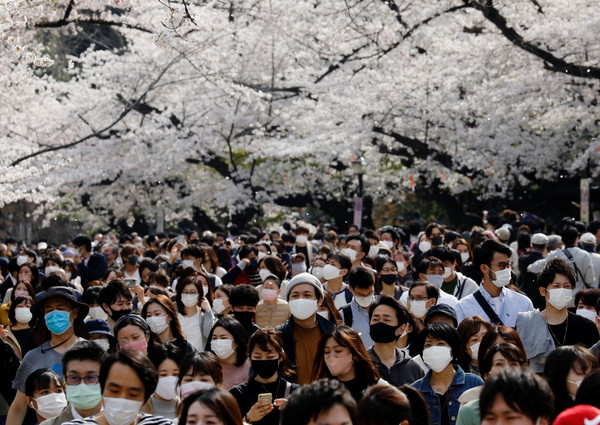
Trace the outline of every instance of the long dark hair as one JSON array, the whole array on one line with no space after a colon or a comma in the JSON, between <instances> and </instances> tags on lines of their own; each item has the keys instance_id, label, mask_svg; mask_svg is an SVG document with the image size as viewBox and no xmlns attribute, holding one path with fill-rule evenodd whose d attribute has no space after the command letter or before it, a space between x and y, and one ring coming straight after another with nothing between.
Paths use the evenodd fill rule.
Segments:
<instances>
[{"instance_id":1,"label":"long dark hair","mask_svg":"<svg viewBox=\"0 0 600 425\"><path fill-rule=\"evenodd\" d=\"M206 390L202 390L186 398L183 403L179 419L179 424L186 424L188 412L190 407L193 403L198 402L205 406L209 409L222 421L224 425L243 425L242 413L235 398L227 391L216 387Z\"/></svg>"},{"instance_id":2,"label":"long dark hair","mask_svg":"<svg viewBox=\"0 0 600 425\"><path fill-rule=\"evenodd\" d=\"M556 416L566 409L575 405L568 392L566 380L571 368L578 370L592 369L598 366L598 362L595 356L587 349L579 346L563 346L557 348L548 355L544 369L544 375L554 394L555 400L555 406L554 415Z\"/></svg>"},{"instance_id":3,"label":"long dark hair","mask_svg":"<svg viewBox=\"0 0 600 425\"><path fill-rule=\"evenodd\" d=\"M222 327L233 336L233 341L237 344L236 353L236 361L235 366L240 367L247 359L248 336L246 331L239 321L238 321L233 318L222 318L214 324L207 338L205 349L207 351L211 351L211 343L214 332L217 327Z\"/></svg>"},{"instance_id":4,"label":"long dark hair","mask_svg":"<svg viewBox=\"0 0 600 425\"><path fill-rule=\"evenodd\" d=\"M171 299L164 295L158 295L149 299L144 305L141 312L142 317L146 320L149 305L155 303L159 305L163 308L170 319L169 326L172 334L175 339L180 340L185 340L179 321L175 304L171 300Z\"/></svg>"},{"instance_id":5,"label":"long dark hair","mask_svg":"<svg viewBox=\"0 0 600 425\"><path fill-rule=\"evenodd\" d=\"M322 336L318 345L315 363L312 375L312 382L324 378L333 378L327 367L324 360L325 352L325 346L328 340L332 338L341 346L349 348L351 353L355 360L355 375L357 379L364 381L367 385L371 385L375 383L379 380L379 375L366 349L358 332L349 326L343 325L331 330Z\"/></svg>"}]
</instances>

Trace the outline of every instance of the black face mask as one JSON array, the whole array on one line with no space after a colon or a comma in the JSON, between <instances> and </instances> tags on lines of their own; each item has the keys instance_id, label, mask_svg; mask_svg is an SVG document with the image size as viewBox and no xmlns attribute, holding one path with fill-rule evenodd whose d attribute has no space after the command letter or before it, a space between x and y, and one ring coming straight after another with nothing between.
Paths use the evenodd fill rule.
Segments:
<instances>
[{"instance_id":1,"label":"black face mask","mask_svg":"<svg viewBox=\"0 0 600 425\"><path fill-rule=\"evenodd\" d=\"M384 283L390 285L395 284L397 280L397 275L393 274L385 274L387 275L382 275L380 276L380 280Z\"/></svg>"},{"instance_id":2,"label":"black face mask","mask_svg":"<svg viewBox=\"0 0 600 425\"><path fill-rule=\"evenodd\" d=\"M137 265L138 261L138 256L131 255L133 256L128 257L128 261L127 261L129 265Z\"/></svg>"},{"instance_id":3,"label":"black face mask","mask_svg":"<svg viewBox=\"0 0 600 425\"><path fill-rule=\"evenodd\" d=\"M236 320L242 324L245 328L247 327L251 327L255 313L253 312L246 312L248 311L240 312L236 312L234 311L233 313Z\"/></svg>"},{"instance_id":4,"label":"black face mask","mask_svg":"<svg viewBox=\"0 0 600 425\"><path fill-rule=\"evenodd\" d=\"M260 378L266 379L270 378L278 371L279 363L279 359L273 359L271 360L251 360L251 367Z\"/></svg>"},{"instance_id":5,"label":"black face mask","mask_svg":"<svg viewBox=\"0 0 600 425\"><path fill-rule=\"evenodd\" d=\"M246 266L246 270L250 272L255 272L258 268L258 262L256 259L252 259L251 261L250 259L250 264Z\"/></svg>"},{"instance_id":6,"label":"black face mask","mask_svg":"<svg viewBox=\"0 0 600 425\"><path fill-rule=\"evenodd\" d=\"M373 341L379 343L387 343L395 341L400 337L395 333L399 326L391 326L382 322L380 322L370 326L370 336Z\"/></svg>"},{"instance_id":7,"label":"black face mask","mask_svg":"<svg viewBox=\"0 0 600 425\"><path fill-rule=\"evenodd\" d=\"M432 238L431 241L432 246L438 246L442 245L443 240L441 236L436 236Z\"/></svg>"},{"instance_id":8,"label":"black face mask","mask_svg":"<svg viewBox=\"0 0 600 425\"><path fill-rule=\"evenodd\" d=\"M118 321L123 316L131 314L132 310L127 309L116 311L111 309L111 316L110 316L114 322Z\"/></svg>"}]
</instances>

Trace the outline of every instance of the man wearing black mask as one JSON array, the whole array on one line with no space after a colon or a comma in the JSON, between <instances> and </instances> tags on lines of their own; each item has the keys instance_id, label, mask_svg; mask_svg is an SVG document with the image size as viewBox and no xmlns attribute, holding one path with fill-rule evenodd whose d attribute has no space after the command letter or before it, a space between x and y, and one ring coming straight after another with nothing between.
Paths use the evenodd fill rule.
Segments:
<instances>
[{"instance_id":1,"label":"man wearing black mask","mask_svg":"<svg viewBox=\"0 0 600 425\"><path fill-rule=\"evenodd\" d=\"M112 331L116 322L124 315L131 314L133 306L132 305L133 298L131 294L123 281L119 280L115 280L110 282L100 290L98 303L108 316L107 321Z\"/></svg>"},{"instance_id":2,"label":"man wearing black mask","mask_svg":"<svg viewBox=\"0 0 600 425\"><path fill-rule=\"evenodd\" d=\"M410 357L407 351L395 347L398 339L408 338L409 326L408 322L409 312L396 300L387 296L382 296L372 304L369 310L370 324L370 335L375 344L368 351L379 373L384 380L395 386L400 386L411 383L423 377L424 373L420 365Z\"/></svg>"},{"instance_id":3,"label":"man wearing black mask","mask_svg":"<svg viewBox=\"0 0 600 425\"><path fill-rule=\"evenodd\" d=\"M258 266L258 251L256 247L245 245L240 248L238 255L240 259L239 263L228 271L222 278L223 284L232 284L236 285L245 284L250 284L256 286L262 284L262 279L260 276Z\"/></svg>"},{"instance_id":4,"label":"man wearing black mask","mask_svg":"<svg viewBox=\"0 0 600 425\"><path fill-rule=\"evenodd\" d=\"M232 308L235 319L239 321L246 331L250 338L256 331L260 329L254 322L256 311L256 307L259 301L259 295L257 290L252 285L243 284L235 287L231 292L229 296L229 302Z\"/></svg>"}]
</instances>

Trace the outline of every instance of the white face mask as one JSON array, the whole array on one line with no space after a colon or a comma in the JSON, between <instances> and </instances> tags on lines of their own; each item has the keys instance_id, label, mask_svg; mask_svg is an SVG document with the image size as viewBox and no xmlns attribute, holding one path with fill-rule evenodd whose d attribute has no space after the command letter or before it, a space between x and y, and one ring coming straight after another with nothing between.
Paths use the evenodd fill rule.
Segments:
<instances>
[{"instance_id":1,"label":"white face mask","mask_svg":"<svg viewBox=\"0 0 600 425\"><path fill-rule=\"evenodd\" d=\"M358 305L364 308L365 308L369 307L374 300L374 299L373 295L368 296L364 297L356 296L355 294L354 298Z\"/></svg>"},{"instance_id":2,"label":"white face mask","mask_svg":"<svg viewBox=\"0 0 600 425\"><path fill-rule=\"evenodd\" d=\"M47 266L44 271L44 274L47 275L51 274L53 272L61 270L60 267L56 266Z\"/></svg>"},{"instance_id":3,"label":"white face mask","mask_svg":"<svg viewBox=\"0 0 600 425\"><path fill-rule=\"evenodd\" d=\"M421 253L424 253L430 250L431 248L431 243L428 241L423 241L419 243L418 248Z\"/></svg>"},{"instance_id":4,"label":"white face mask","mask_svg":"<svg viewBox=\"0 0 600 425\"><path fill-rule=\"evenodd\" d=\"M467 262L469 258L470 257L468 252L465 253L461 252L460 254L461 260L463 264Z\"/></svg>"},{"instance_id":5,"label":"white face mask","mask_svg":"<svg viewBox=\"0 0 600 425\"><path fill-rule=\"evenodd\" d=\"M102 308L98 306L99 307L90 307L89 310L89 316L94 319L98 319L107 320L107 315Z\"/></svg>"},{"instance_id":6,"label":"white face mask","mask_svg":"<svg viewBox=\"0 0 600 425\"><path fill-rule=\"evenodd\" d=\"M58 416L63 410L67 405L66 395L63 393L51 393L34 399L37 403L37 413L45 419L49 419Z\"/></svg>"},{"instance_id":7,"label":"white face mask","mask_svg":"<svg viewBox=\"0 0 600 425\"><path fill-rule=\"evenodd\" d=\"M442 276L444 275L424 275L426 276L426 280L432 284L437 288L439 289L442 286L444 277Z\"/></svg>"},{"instance_id":8,"label":"white face mask","mask_svg":"<svg viewBox=\"0 0 600 425\"><path fill-rule=\"evenodd\" d=\"M418 301L414 300L410 300L409 303L409 309L413 315L419 318L423 317L426 313L427 312L427 308L426 306L427 300Z\"/></svg>"},{"instance_id":9,"label":"white face mask","mask_svg":"<svg viewBox=\"0 0 600 425\"><path fill-rule=\"evenodd\" d=\"M548 302L557 309L561 310L567 307L572 299L572 295L573 291L569 289L563 288L555 288L547 290L549 297Z\"/></svg>"},{"instance_id":10,"label":"white face mask","mask_svg":"<svg viewBox=\"0 0 600 425\"><path fill-rule=\"evenodd\" d=\"M477 360L478 359L478 355L481 342L477 342L477 343L470 345L469 347L471 351L471 356L473 360Z\"/></svg>"},{"instance_id":11,"label":"white face mask","mask_svg":"<svg viewBox=\"0 0 600 425\"><path fill-rule=\"evenodd\" d=\"M399 272L401 272L405 270L405 262L396 262L397 270Z\"/></svg>"},{"instance_id":12,"label":"white face mask","mask_svg":"<svg viewBox=\"0 0 600 425\"><path fill-rule=\"evenodd\" d=\"M358 252L353 249L349 248L345 248L341 250L341 252L349 256L351 261L355 261Z\"/></svg>"},{"instance_id":13,"label":"white face mask","mask_svg":"<svg viewBox=\"0 0 600 425\"><path fill-rule=\"evenodd\" d=\"M29 261L29 257L25 255L19 255L17 258L17 265L20 266L23 264L27 263Z\"/></svg>"},{"instance_id":14,"label":"white face mask","mask_svg":"<svg viewBox=\"0 0 600 425\"><path fill-rule=\"evenodd\" d=\"M376 258L378 254L379 250L379 247L376 245L371 245L369 249L368 256L372 258Z\"/></svg>"},{"instance_id":15,"label":"white face mask","mask_svg":"<svg viewBox=\"0 0 600 425\"><path fill-rule=\"evenodd\" d=\"M387 247L388 248L391 250L393 247L393 241L382 241Z\"/></svg>"},{"instance_id":16,"label":"white face mask","mask_svg":"<svg viewBox=\"0 0 600 425\"><path fill-rule=\"evenodd\" d=\"M452 360L452 356L450 347L442 346L434 346L428 348L423 351L422 357L424 362L435 372L440 372L446 368Z\"/></svg>"},{"instance_id":17,"label":"white face mask","mask_svg":"<svg viewBox=\"0 0 600 425\"><path fill-rule=\"evenodd\" d=\"M166 317L164 316L154 316L152 317L147 317L146 320L151 330L156 334L160 334L167 329L168 325L166 322Z\"/></svg>"},{"instance_id":18,"label":"white face mask","mask_svg":"<svg viewBox=\"0 0 600 425\"><path fill-rule=\"evenodd\" d=\"M319 311L316 313L327 320L329 320L329 318L330 312L327 310L322 310L324 311Z\"/></svg>"},{"instance_id":19,"label":"white face mask","mask_svg":"<svg viewBox=\"0 0 600 425\"><path fill-rule=\"evenodd\" d=\"M195 269L194 265L194 261L192 260L184 260L181 262L181 266L184 268L186 268L190 267Z\"/></svg>"},{"instance_id":20,"label":"white face mask","mask_svg":"<svg viewBox=\"0 0 600 425\"><path fill-rule=\"evenodd\" d=\"M259 275L262 281L264 282L264 281L268 276L273 274L270 270L265 268L266 269L260 269L259 271Z\"/></svg>"},{"instance_id":21,"label":"white face mask","mask_svg":"<svg viewBox=\"0 0 600 425\"><path fill-rule=\"evenodd\" d=\"M590 320L595 322L597 315L596 313L585 308L581 308L576 310L576 314L580 316L584 317Z\"/></svg>"},{"instance_id":22,"label":"white face mask","mask_svg":"<svg viewBox=\"0 0 600 425\"><path fill-rule=\"evenodd\" d=\"M298 274L306 272L307 268L305 261L300 263L292 263L291 267L293 275L294 274Z\"/></svg>"},{"instance_id":23,"label":"white face mask","mask_svg":"<svg viewBox=\"0 0 600 425\"><path fill-rule=\"evenodd\" d=\"M321 279L324 277L323 274L323 267L312 267L311 272L311 274L319 279Z\"/></svg>"},{"instance_id":24,"label":"white face mask","mask_svg":"<svg viewBox=\"0 0 600 425\"><path fill-rule=\"evenodd\" d=\"M220 339L218 340L212 340L210 345L213 352L221 359L225 359L231 356L235 351L233 347L233 340L225 339Z\"/></svg>"},{"instance_id":25,"label":"white face mask","mask_svg":"<svg viewBox=\"0 0 600 425\"><path fill-rule=\"evenodd\" d=\"M213 300L213 310L218 314L219 314L224 311L227 307L224 304L224 303L223 299L218 299L218 298Z\"/></svg>"},{"instance_id":26,"label":"white face mask","mask_svg":"<svg viewBox=\"0 0 600 425\"><path fill-rule=\"evenodd\" d=\"M130 425L135 421L144 402L120 398L103 397L104 410L103 410L105 418L110 425Z\"/></svg>"},{"instance_id":27,"label":"white face mask","mask_svg":"<svg viewBox=\"0 0 600 425\"><path fill-rule=\"evenodd\" d=\"M494 285L501 288L506 286L510 283L511 277L511 272L510 268L500 270L494 272L496 279L492 281Z\"/></svg>"},{"instance_id":28,"label":"white face mask","mask_svg":"<svg viewBox=\"0 0 600 425\"><path fill-rule=\"evenodd\" d=\"M257 255L258 260L259 260L267 256L267 253L260 251L259 251Z\"/></svg>"},{"instance_id":29,"label":"white face mask","mask_svg":"<svg viewBox=\"0 0 600 425\"><path fill-rule=\"evenodd\" d=\"M155 392L159 396L165 400L173 400L177 396L176 389L178 378L177 376L168 376L166 377L160 377L157 384Z\"/></svg>"},{"instance_id":30,"label":"white face mask","mask_svg":"<svg viewBox=\"0 0 600 425\"><path fill-rule=\"evenodd\" d=\"M308 240L307 236L303 235L300 235L296 237L296 243L299 244L306 244Z\"/></svg>"},{"instance_id":31,"label":"white face mask","mask_svg":"<svg viewBox=\"0 0 600 425\"><path fill-rule=\"evenodd\" d=\"M340 274L340 270L334 266L329 264L328 264L323 267L323 275L324 279L328 281L337 278Z\"/></svg>"},{"instance_id":32,"label":"white face mask","mask_svg":"<svg viewBox=\"0 0 600 425\"><path fill-rule=\"evenodd\" d=\"M17 307L15 310L15 317L18 323L28 323L30 322L32 318L32 314L29 307Z\"/></svg>"},{"instance_id":33,"label":"white face mask","mask_svg":"<svg viewBox=\"0 0 600 425\"><path fill-rule=\"evenodd\" d=\"M303 299L297 299L295 300L289 301L289 307L292 315L296 318L300 320L304 320L308 318L314 314L318 310L318 305L317 300Z\"/></svg>"},{"instance_id":34,"label":"white face mask","mask_svg":"<svg viewBox=\"0 0 600 425\"><path fill-rule=\"evenodd\" d=\"M91 340L99 346L107 353L110 347L110 343L108 339L98 339L94 340Z\"/></svg>"},{"instance_id":35,"label":"white face mask","mask_svg":"<svg viewBox=\"0 0 600 425\"><path fill-rule=\"evenodd\" d=\"M451 267L444 267L444 272L442 276L444 280L448 278L452 275L453 271L453 268Z\"/></svg>"},{"instance_id":36,"label":"white face mask","mask_svg":"<svg viewBox=\"0 0 600 425\"><path fill-rule=\"evenodd\" d=\"M186 307L190 307L197 306L198 302L199 294L182 294L181 296L181 300L184 306Z\"/></svg>"}]
</instances>

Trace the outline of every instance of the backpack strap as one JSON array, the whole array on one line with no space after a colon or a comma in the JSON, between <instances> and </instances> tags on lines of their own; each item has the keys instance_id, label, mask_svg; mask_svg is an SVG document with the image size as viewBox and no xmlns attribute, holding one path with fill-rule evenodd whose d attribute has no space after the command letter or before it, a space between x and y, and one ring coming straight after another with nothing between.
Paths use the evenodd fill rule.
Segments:
<instances>
[{"instance_id":1,"label":"backpack strap","mask_svg":"<svg viewBox=\"0 0 600 425\"><path fill-rule=\"evenodd\" d=\"M350 291L348 286L347 285L344 289L344 293L345 299L347 304L351 303L352 299L353 299L353 295L351 291Z\"/></svg>"},{"instance_id":2,"label":"backpack strap","mask_svg":"<svg viewBox=\"0 0 600 425\"><path fill-rule=\"evenodd\" d=\"M465 284L467 279L467 277L465 277L462 281L459 279L457 279L457 288L458 290L455 296L456 298L460 300L464 291Z\"/></svg>"},{"instance_id":3,"label":"backpack strap","mask_svg":"<svg viewBox=\"0 0 600 425\"><path fill-rule=\"evenodd\" d=\"M575 270L576 274L581 280L584 284L586 288L590 288L585 281L581 272L578 268L578 267L572 255L568 250L569 249L565 248L562 251L568 259L569 261L573 266Z\"/></svg>"},{"instance_id":4,"label":"backpack strap","mask_svg":"<svg viewBox=\"0 0 600 425\"><path fill-rule=\"evenodd\" d=\"M343 314L343 316L344 324L351 327L353 322L353 315L352 311L351 306L349 303L348 305L341 307L340 310Z\"/></svg>"},{"instance_id":5,"label":"backpack strap","mask_svg":"<svg viewBox=\"0 0 600 425\"><path fill-rule=\"evenodd\" d=\"M494 325L499 326L504 325L502 321L493 309L489 304L484 298L480 290L479 290L472 294L480 306L488 316L490 320Z\"/></svg>"}]
</instances>

